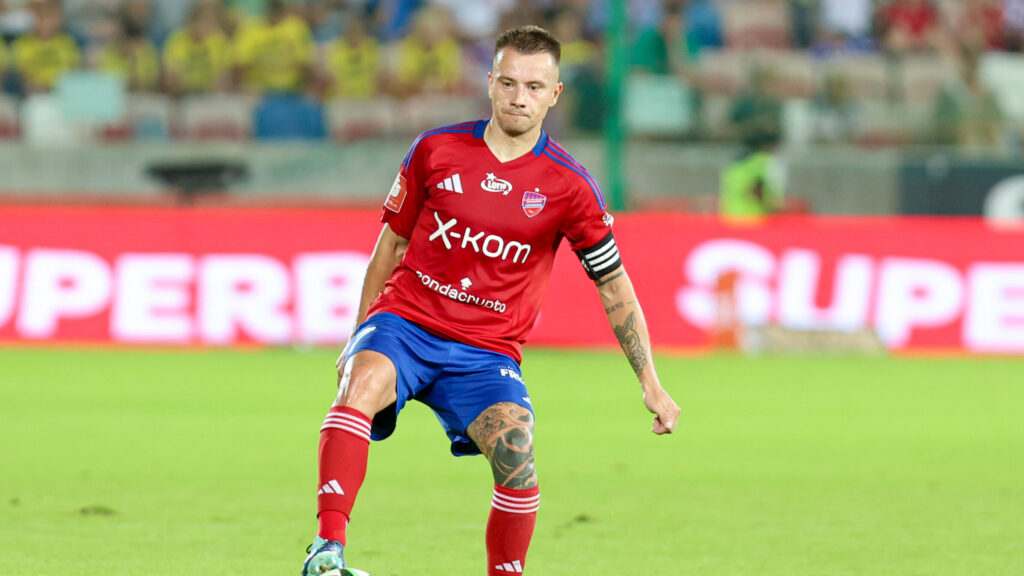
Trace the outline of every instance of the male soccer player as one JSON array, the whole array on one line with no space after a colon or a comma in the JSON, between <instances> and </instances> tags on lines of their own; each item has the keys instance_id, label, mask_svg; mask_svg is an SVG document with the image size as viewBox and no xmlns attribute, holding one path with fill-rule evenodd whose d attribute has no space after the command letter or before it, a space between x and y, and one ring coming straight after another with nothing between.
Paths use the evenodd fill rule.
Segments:
<instances>
[{"instance_id":1,"label":"male soccer player","mask_svg":"<svg viewBox=\"0 0 1024 576\"><path fill-rule=\"evenodd\" d=\"M595 283L611 325L640 382L646 408L654 414L653 433L672 433L681 410L660 384L653 363L645 320L619 255L600 188L586 170L542 130L542 121L563 90L558 80L560 44L548 31L532 25L508 30L499 37L488 82L492 118L429 130L417 137L405 158L383 208L383 226L365 276L356 330L338 360L339 393L321 428L319 455L318 532L302 570L302 575L351 574L343 559L347 523L366 470L369 439L384 440L393 430L398 413L410 398L432 407L449 436L454 455L483 454L492 466L494 489L486 531L487 575L522 574L539 504L538 480L534 467L532 406L520 371L521 349L541 307L557 247L565 238Z\"/></svg>"}]
</instances>

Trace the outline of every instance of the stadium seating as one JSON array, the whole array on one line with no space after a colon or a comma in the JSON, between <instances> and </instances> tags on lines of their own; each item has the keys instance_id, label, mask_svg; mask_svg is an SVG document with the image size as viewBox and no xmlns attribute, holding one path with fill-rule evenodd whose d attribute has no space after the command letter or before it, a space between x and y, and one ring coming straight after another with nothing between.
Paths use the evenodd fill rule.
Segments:
<instances>
[{"instance_id":1,"label":"stadium seating","mask_svg":"<svg viewBox=\"0 0 1024 576\"><path fill-rule=\"evenodd\" d=\"M1024 55L992 52L985 54L980 63L980 75L983 83L995 92L1002 111L1009 120L1020 126L1024 126Z\"/></svg>"},{"instance_id":2,"label":"stadium seating","mask_svg":"<svg viewBox=\"0 0 1024 576\"><path fill-rule=\"evenodd\" d=\"M372 99L336 99L328 102L326 111L330 135L335 141L344 142L362 139L388 136L394 131L398 114L396 101L383 95Z\"/></svg>"},{"instance_id":3,"label":"stadium seating","mask_svg":"<svg viewBox=\"0 0 1024 576\"><path fill-rule=\"evenodd\" d=\"M407 134L416 134L434 127L462 122L468 119L479 118L489 115L489 109L486 101L475 97L465 96L452 96L437 94L425 94L408 98L403 104L399 111L401 120L399 124Z\"/></svg>"},{"instance_id":4,"label":"stadium seating","mask_svg":"<svg viewBox=\"0 0 1024 576\"><path fill-rule=\"evenodd\" d=\"M768 48L785 49L792 45L792 21L789 6L784 0L757 0L748 2L729 2L722 5L722 20L726 44L729 48L740 49Z\"/></svg>"},{"instance_id":5,"label":"stadium seating","mask_svg":"<svg viewBox=\"0 0 1024 576\"><path fill-rule=\"evenodd\" d=\"M174 104L170 97L161 94L151 93L128 94L126 101L126 110L123 117L102 127L101 132L102 138L108 141L115 141L135 138L151 140L165 140L169 138L173 129Z\"/></svg>"},{"instance_id":6,"label":"stadium seating","mask_svg":"<svg viewBox=\"0 0 1024 576\"><path fill-rule=\"evenodd\" d=\"M257 97L249 95L231 94L210 94L189 96L181 100L179 113L180 117L179 134L182 138L197 140L244 140L252 134L252 115Z\"/></svg>"},{"instance_id":7,"label":"stadium seating","mask_svg":"<svg viewBox=\"0 0 1024 576\"><path fill-rule=\"evenodd\" d=\"M16 99L6 94L0 94L0 140L8 140L20 138L21 133L19 117L18 103Z\"/></svg>"},{"instance_id":8,"label":"stadium seating","mask_svg":"<svg viewBox=\"0 0 1024 576\"><path fill-rule=\"evenodd\" d=\"M644 74L631 76L626 86L624 115L628 134L635 136L655 136L662 137L683 136L692 130L694 122L693 95L690 89L680 80L672 76L657 76Z\"/></svg>"},{"instance_id":9,"label":"stadium seating","mask_svg":"<svg viewBox=\"0 0 1024 576\"><path fill-rule=\"evenodd\" d=\"M300 95L292 94L267 94L254 109L253 126L253 134L257 139L291 139L322 140L327 134L325 114L321 103Z\"/></svg>"}]
</instances>

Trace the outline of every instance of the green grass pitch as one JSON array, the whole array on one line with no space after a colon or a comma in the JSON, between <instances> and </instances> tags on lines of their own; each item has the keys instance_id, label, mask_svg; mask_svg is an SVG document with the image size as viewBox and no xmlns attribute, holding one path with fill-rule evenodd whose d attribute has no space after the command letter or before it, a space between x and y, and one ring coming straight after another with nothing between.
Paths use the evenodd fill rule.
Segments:
<instances>
[{"instance_id":1,"label":"green grass pitch","mask_svg":"<svg viewBox=\"0 0 1024 576\"><path fill-rule=\"evenodd\" d=\"M1024 359L803 358L658 357L659 375L683 408L682 424L672 437L655 437L626 360L616 353L529 350L523 366L538 416L535 445L543 499L527 570L533 575L882 576L948 575L989 576L1024 574ZM41 348L0 350L0 576L297 575L314 527L318 427L334 393L333 351L244 351L58 350ZM403 414L394 438L371 447L370 470L350 527L349 561L377 576L484 574L483 530L492 487L484 459L450 457L443 434L430 412L415 404Z\"/></svg>"}]
</instances>

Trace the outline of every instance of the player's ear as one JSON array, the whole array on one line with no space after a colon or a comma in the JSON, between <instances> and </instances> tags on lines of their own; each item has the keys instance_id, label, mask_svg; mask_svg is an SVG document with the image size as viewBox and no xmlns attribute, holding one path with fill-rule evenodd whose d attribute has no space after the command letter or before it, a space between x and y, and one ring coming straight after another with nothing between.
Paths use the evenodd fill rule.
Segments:
<instances>
[{"instance_id":1,"label":"player's ear","mask_svg":"<svg viewBox=\"0 0 1024 576\"><path fill-rule=\"evenodd\" d=\"M560 95L563 89L563 82L558 82L555 87L553 91L552 96L550 107L554 107L556 105Z\"/></svg>"}]
</instances>

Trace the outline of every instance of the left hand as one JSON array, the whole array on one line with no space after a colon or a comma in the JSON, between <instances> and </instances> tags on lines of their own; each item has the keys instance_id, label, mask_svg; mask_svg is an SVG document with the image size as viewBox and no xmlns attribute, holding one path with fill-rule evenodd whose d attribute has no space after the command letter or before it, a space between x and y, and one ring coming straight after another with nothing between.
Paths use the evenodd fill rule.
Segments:
<instances>
[{"instance_id":1,"label":"left hand","mask_svg":"<svg viewBox=\"0 0 1024 576\"><path fill-rule=\"evenodd\" d=\"M643 399L645 407L655 416L653 421L652 432L658 435L671 434L676 427L681 411L680 407L676 403L664 389L659 386L650 390L644 390Z\"/></svg>"}]
</instances>

